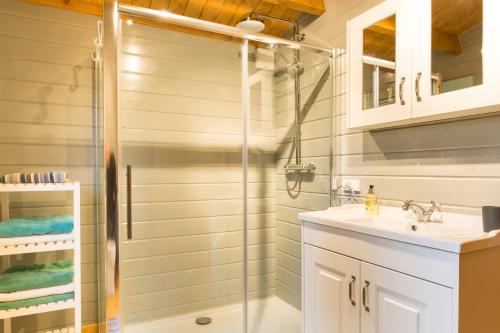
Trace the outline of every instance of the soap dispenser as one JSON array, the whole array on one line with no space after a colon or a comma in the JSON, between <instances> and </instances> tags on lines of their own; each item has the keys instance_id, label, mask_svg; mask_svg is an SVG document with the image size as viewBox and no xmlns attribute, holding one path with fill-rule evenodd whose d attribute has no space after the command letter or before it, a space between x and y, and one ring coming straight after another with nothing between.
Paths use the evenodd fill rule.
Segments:
<instances>
[{"instance_id":1,"label":"soap dispenser","mask_svg":"<svg viewBox=\"0 0 500 333\"><path fill-rule=\"evenodd\" d=\"M374 185L370 185L368 193L365 199L365 206L366 214L369 215L377 215L378 213L378 200L376 195L374 192Z\"/></svg>"}]
</instances>

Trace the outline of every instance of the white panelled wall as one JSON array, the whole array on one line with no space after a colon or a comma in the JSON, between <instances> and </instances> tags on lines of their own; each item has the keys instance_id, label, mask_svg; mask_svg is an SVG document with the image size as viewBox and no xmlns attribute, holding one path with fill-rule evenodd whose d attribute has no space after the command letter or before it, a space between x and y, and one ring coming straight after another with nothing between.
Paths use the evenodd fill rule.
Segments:
<instances>
[{"instance_id":1,"label":"white panelled wall","mask_svg":"<svg viewBox=\"0 0 500 333\"><path fill-rule=\"evenodd\" d=\"M94 213L94 160L92 94L93 88L91 55L93 51L92 41L96 36L97 17L58 10L17 0L2 0L0 7L0 108L0 174L19 172L48 171L53 170L67 171L71 179L81 182L81 205L83 322L88 323L97 321L96 252L96 223ZM71 197L61 193L47 194L17 194L11 206L11 216L26 216L71 214ZM13 332L29 332L63 326L73 322L70 310L61 312L13 319ZM13 258L12 264L54 261L64 257L64 253L52 254L32 254Z\"/></svg>"}]
</instances>

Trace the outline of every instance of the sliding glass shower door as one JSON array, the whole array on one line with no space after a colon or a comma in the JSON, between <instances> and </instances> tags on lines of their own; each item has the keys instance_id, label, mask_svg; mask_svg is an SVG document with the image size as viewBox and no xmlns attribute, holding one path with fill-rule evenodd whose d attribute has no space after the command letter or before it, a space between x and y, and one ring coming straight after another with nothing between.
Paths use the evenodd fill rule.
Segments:
<instances>
[{"instance_id":1,"label":"sliding glass shower door","mask_svg":"<svg viewBox=\"0 0 500 333\"><path fill-rule=\"evenodd\" d=\"M259 42L241 40L222 35L152 22L142 25L123 16L115 27L115 15L105 15L107 50L105 54L105 116L106 221L105 269L107 332L148 333L168 332L245 333L301 332L301 229L297 213L327 208L330 202L333 136L331 60L328 53L306 47L293 48L283 39L280 45L265 44L267 37L255 37ZM115 90L114 78L118 83L118 98L114 99ZM110 42L116 42L118 51L110 50ZM119 252L115 246L115 237L119 234ZM113 8L105 5L105 12L113 13ZM116 77L113 68L113 59L117 60ZM111 35L110 24L116 29Z\"/></svg>"},{"instance_id":2,"label":"sliding glass shower door","mask_svg":"<svg viewBox=\"0 0 500 333\"><path fill-rule=\"evenodd\" d=\"M219 327L221 332L242 332L243 278L243 207L241 46L239 42L210 38L133 23L122 25L119 77L120 92L121 190L121 238L122 316L125 332L174 332L178 333L191 332L197 318L201 325L212 319L211 326ZM207 310L215 307L228 313L222 315Z\"/></svg>"}]
</instances>

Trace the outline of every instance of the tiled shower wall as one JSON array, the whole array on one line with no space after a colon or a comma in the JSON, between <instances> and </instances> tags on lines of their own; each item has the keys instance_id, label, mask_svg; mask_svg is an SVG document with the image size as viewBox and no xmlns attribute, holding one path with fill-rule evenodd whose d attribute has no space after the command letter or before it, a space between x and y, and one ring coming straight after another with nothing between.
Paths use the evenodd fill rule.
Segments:
<instances>
[{"instance_id":1,"label":"tiled shower wall","mask_svg":"<svg viewBox=\"0 0 500 333\"><path fill-rule=\"evenodd\" d=\"M475 119L462 119L453 121L372 132L346 130L346 100L348 92L346 87L347 68L345 51L340 51L342 55L337 58L335 100L336 117L339 131L338 140L342 146L335 150L341 177L360 179L364 195L370 183L375 185L376 192L384 203L400 206L401 200L412 199L422 202L433 200L441 202L445 209L479 213L479 207L485 205L499 205L500 189L500 116L490 115ZM305 32L317 42L326 46L346 49L346 21L358 15L381 1L352 0L328 0L326 4L326 14L310 25Z\"/></svg>"},{"instance_id":2,"label":"tiled shower wall","mask_svg":"<svg viewBox=\"0 0 500 333\"><path fill-rule=\"evenodd\" d=\"M96 27L97 17L74 13L14 0L2 0L0 6L0 121L0 174L15 172L26 172L56 170L67 171L72 180L81 182L82 263L83 319L84 323L95 322L97 318L96 287L96 237L94 209L94 167L93 118L92 40L97 36ZM35 216L73 213L69 196L58 193L12 195L11 216ZM29 332L46 329L72 323L71 310L34 316L13 319L13 332ZM55 261L63 258L65 254L36 254L12 257L12 264Z\"/></svg>"}]
</instances>

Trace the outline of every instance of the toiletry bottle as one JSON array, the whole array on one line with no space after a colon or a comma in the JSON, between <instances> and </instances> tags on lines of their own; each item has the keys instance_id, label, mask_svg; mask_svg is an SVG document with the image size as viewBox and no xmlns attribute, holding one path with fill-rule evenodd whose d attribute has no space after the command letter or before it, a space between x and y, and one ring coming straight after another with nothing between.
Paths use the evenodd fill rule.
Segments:
<instances>
[{"instance_id":1,"label":"toiletry bottle","mask_svg":"<svg viewBox=\"0 0 500 333\"><path fill-rule=\"evenodd\" d=\"M368 193L365 199L365 206L366 214L369 215L377 215L378 213L378 200L376 195L374 192L374 186L370 185Z\"/></svg>"}]
</instances>

